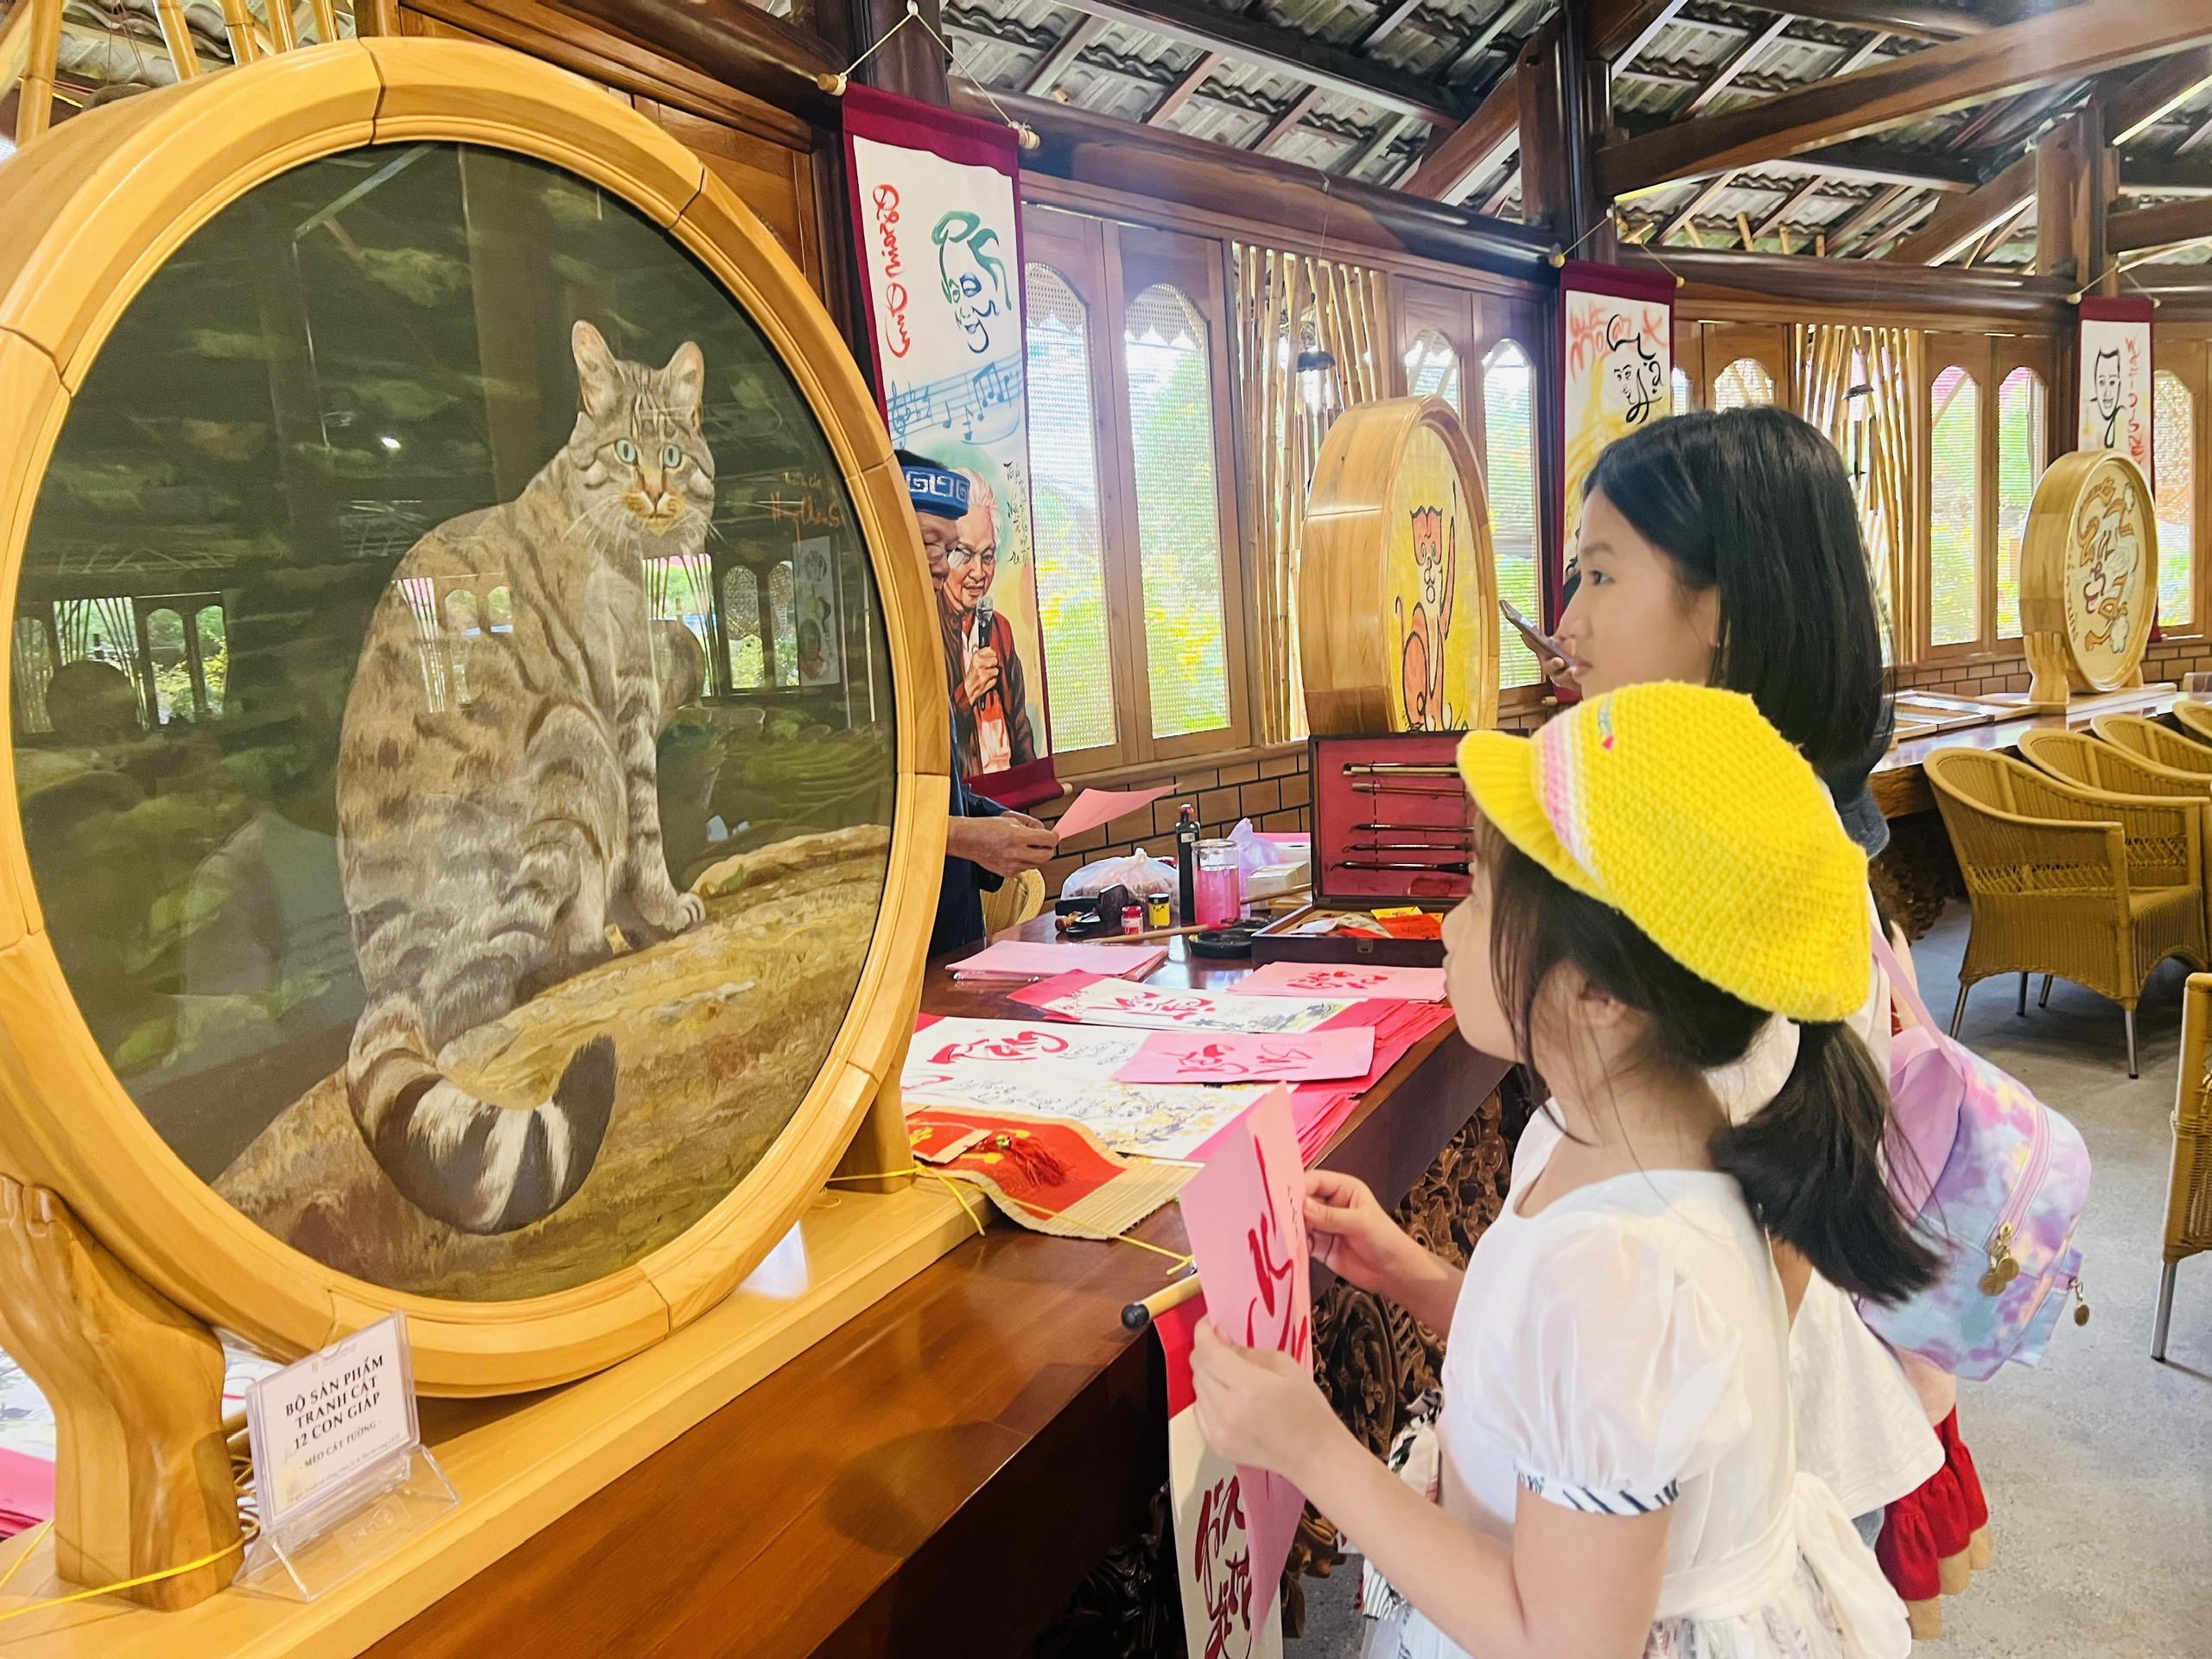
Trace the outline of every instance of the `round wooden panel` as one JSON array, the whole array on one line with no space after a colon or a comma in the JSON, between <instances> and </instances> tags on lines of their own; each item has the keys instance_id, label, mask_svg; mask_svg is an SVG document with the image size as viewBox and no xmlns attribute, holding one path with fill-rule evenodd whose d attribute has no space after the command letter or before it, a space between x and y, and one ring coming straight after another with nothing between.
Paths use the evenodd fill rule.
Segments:
<instances>
[{"instance_id":1,"label":"round wooden panel","mask_svg":"<svg viewBox=\"0 0 2212 1659\"><path fill-rule=\"evenodd\" d=\"M1332 426L1320 452L1307 516L1300 589L1300 642L1309 725L1317 733L1475 729L1495 724L1498 687L1498 625L1493 551L1484 483L1459 417L1440 397L1397 399L1353 407Z\"/></svg>"},{"instance_id":2,"label":"round wooden panel","mask_svg":"<svg viewBox=\"0 0 2212 1659\"><path fill-rule=\"evenodd\" d=\"M8 774L20 808L0 834L0 1157L60 1192L132 1268L198 1314L285 1355L404 1307L426 1390L479 1394L549 1386L632 1354L725 1297L818 1192L910 1027L942 856L945 712L923 556L880 422L830 321L773 238L683 147L590 85L496 48L381 39L297 51L86 114L0 168L0 223L51 227L0 251L0 577L13 597Z\"/></svg>"},{"instance_id":3,"label":"round wooden panel","mask_svg":"<svg viewBox=\"0 0 2212 1659\"><path fill-rule=\"evenodd\" d=\"M2155 613L2158 588L2158 528L2150 491L2139 467L2118 452L2077 451L2056 461L2037 484L2024 539L2022 585L2023 617L2031 664L2046 684L2058 674L2076 691L2115 690L2135 682Z\"/></svg>"}]
</instances>

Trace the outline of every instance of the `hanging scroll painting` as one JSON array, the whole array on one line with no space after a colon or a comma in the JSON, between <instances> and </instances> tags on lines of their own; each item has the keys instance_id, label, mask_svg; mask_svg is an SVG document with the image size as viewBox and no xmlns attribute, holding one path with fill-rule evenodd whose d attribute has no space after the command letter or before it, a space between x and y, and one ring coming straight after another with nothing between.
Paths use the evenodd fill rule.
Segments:
<instances>
[{"instance_id":1,"label":"hanging scroll painting","mask_svg":"<svg viewBox=\"0 0 2212 1659\"><path fill-rule=\"evenodd\" d=\"M1037 594L1027 420L1026 357L1016 140L1011 130L855 86L842 99L854 213L879 400L895 446L967 477L970 501L950 546L929 549L952 710L954 762L970 785L1010 806L1058 796L1050 760L1045 669Z\"/></svg>"},{"instance_id":2,"label":"hanging scroll painting","mask_svg":"<svg viewBox=\"0 0 2212 1659\"><path fill-rule=\"evenodd\" d=\"M2117 450L2126 454L2148 478L2153 470L2151 415L2152 404L2152 301L2136 296L2106 298L2090 296L2080 302L2080 415L2078 447L2084 450Z\"/></svg>"},{"instance_id":3,"label":"hanging scroll painting","mask_svg":"<svg viewBox=\"0 0 2212 1659\"><path fill-rule=\"evenodd\" d=\"M1561 283L1564 380L1564 458L1563 547L1570 558L1576 545L1583 502L1584 481L1606 447L1670 413L1672 280L1663 276L1571 260L1563 270Z\"/></svg>"}]
</instances>

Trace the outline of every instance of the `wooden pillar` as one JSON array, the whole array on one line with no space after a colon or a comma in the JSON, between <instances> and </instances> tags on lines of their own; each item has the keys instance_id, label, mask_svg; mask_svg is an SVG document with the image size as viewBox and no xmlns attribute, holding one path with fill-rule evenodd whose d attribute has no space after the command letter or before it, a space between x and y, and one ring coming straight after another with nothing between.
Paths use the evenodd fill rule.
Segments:
<instances>
[{"instance_id":1,"label":"wooden pillar","mask_svg":"<svg viewBox=\"0 0 2212 1659\"><path fill-rule=\"evenodd\" d=\"M43 134L50 125L62 20L62 0L18 0L27 10L30 32L18 93L15 142L19 148Z\"/></svg>"},{"instance_id":2,"label":"wooden pillar","mask_svg":"<svg viewBox=\"0 0 2212 1659\"><path fill-rule=\"evenodd\" d=\"M1548 229L1563 250L1572 248L1577 257L1606 258L1613 252L1610 232L1598 228L1608 217L1607 206L1598 198L1592 156L1611 123L1610 75L1604 61L1589 58L1582 49L1581 7L1571 4L1557 14L1531 41L1522 58L1519 81L1522 196L1523 221Z\"/></svg>"},{"instance_id":3,"label":"wooden pillar","mask_svg":"<svg viewBox=\"0 0 2212 1659\"><path fill-rule=\"evenodd\" d=\"M2036 179L2037 234L2037 275L2071 278L2076 270L2075 205L2080 173L2077 124L2070 118L2052 128L2036 145Z\"/></svg>"},{"instance_id":4,"label":"wooden pillar","mask_svg":"<svg viewBox=\"0 0 2212 1659\"><path fill-rule=\"evenodd\" d=\"M906 22L907 0L849 0L849 15L855 55L868 48L904 22L897 37L874 54L858 73L858 78L873 87L942 107L950 105L945 54L930 31L944 32L940 0L918 0L920 17Z\"/></svg>"}]
</instances>

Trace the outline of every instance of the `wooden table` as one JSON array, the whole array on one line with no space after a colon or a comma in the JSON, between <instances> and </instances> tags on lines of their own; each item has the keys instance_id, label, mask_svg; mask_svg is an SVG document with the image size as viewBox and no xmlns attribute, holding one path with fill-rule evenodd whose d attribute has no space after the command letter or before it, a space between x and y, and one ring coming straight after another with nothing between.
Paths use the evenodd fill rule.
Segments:
<instances>
[{"instance_id":1,"label":"wooden table","mask_svg":"<svg viewBox=\"0 0 2212 1659\"><path fill-rule=\"evenodd\" d=\"M1154 1341L1122 1330L1120 1308L1161 1283L1164 1259L1139 1249L1031 1234L999 1221L370 1649L380 1659L479 1659L485 1654L621 1655L627 1658L1020 1652L1056 1616L1093 1563L1139 1530L1166 1472L1164 1382ZM1497 1083L1504 1065L1471 1052L1448 1026L1422 1040L1359 1103L1320 1160L1366 1179L1389 1206L1404 1195ZM939 964L924 990L929 1012L1001 1016L1024 1013L994 989L955 984ZM1226 985L1249 969L1186 959L1179 940L1151 982L1176 987ZM1182 1249L1180 1215L1171 1205L1142 1224L1140 1237ZM1049 938L1049 918L1024 931Z\"/></svg>"},{"instance_id":2,"label":"wooden table","mask_svg":"<svg viewBox=\"0 0 2212 1659\"><path fill-rule=\"evenodd\" d=\"M1936 809L1936 802L1923 766L1929 756L1942 750L1962 748L2014 753L2021 737L2033 729L2085 729L2097 715L2132 712L2154 718L2168 714L2181 695L2172 684L2164 684L2136 691L2082 697L2064 714L2025 716L1936 734L1898 744L1876 766L1869 780L1869 792L1887 819Z\"/></svg>"}]
</instances>

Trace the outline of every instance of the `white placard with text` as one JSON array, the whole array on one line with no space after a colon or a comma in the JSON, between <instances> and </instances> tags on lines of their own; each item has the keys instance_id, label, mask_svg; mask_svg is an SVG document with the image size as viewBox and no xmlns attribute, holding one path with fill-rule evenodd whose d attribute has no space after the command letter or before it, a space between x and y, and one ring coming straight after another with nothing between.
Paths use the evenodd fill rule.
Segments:
<instances>
[{"instance_id":1,"label":"white placard with text","mask_svg":"<svg viewBox=\"0 0 2212 1659\"><path fill-rule=\"evenodd\" d=\"M392 1315L254 1383L246 1399L263 1530L282 1534L288 1522L321 1510L360 1478L412 1452L419 1438L404 1314Z\"/></svg>"}]
</instances>

